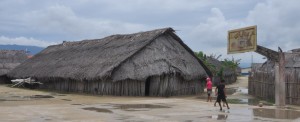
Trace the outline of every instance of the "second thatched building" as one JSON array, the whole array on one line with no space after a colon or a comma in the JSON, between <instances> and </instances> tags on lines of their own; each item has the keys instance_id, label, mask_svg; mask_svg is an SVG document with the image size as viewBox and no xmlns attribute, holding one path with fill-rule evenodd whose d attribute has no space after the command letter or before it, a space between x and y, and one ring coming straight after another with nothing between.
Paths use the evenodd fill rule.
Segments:
<instances>
[{"instance_id":1,"label":"second thatched building","mask_svg":"<svg viewBox=\"0 0 300 122\"><path fill-rule=\"evenodd\" d=\"M7 75L7 73L26 60L27 58L26 52L21 50L0 50L0 83L8 83L10 82L6 75Z\"/></svg>"},{"instance_id":2,"label":"second thatched building","mask_svg":"<svg viewBox=\"0 0 300 122\"><path fill-rule=\"evenodd\" d=\"M200 81L211 74L205 65L196 57L191 49L175 34L173 29L169 28L164 28L151 31L122 35L113 35L102 39L86 40L75 42L65 42L61 44L48 47L10 72L9 76L15 78L24 78L31 77L43 83L39 88L53 89L63 91L76 92L80 92L103 95L138 96L162 96L185 95L197 94L203 92L203 82Z\"/></svg>"}]
</instances>

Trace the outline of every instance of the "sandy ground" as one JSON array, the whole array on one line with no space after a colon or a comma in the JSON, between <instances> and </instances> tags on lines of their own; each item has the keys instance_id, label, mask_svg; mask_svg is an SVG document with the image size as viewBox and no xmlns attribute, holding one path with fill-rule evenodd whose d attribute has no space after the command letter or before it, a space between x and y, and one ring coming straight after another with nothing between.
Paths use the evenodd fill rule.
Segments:
<instances>
[{"instance_id":1,"label":"sandy ground","mask_svg":"<svg viewBox=\"0 0 300 122\"><path fill-rule=\"evenodd\" d=\"M142 121L149 122L185 122L218 121L235 121L239 122L244 121L300 121L300 108L297 106L286 106L290 109L278 109L274 106L268 106L258 107L256 103L249 105L244 103L238 104L229 104L230 109L219 110L219 107L214 107L213 102L206 102L206 93L195 96L186 96L165 98L163 97L126 97L104 96L95 96L83 94L70 94L32 90L20 88L11 88L6 85L0 85L0 121L30 121L34 122L47 121L81 121L114 122L138 122ZM247 78L243 77L239 77L238 82L234 84L226 86L227 88L234 89L233 92L228 95L228 99L239 99L244 100L253 99L252 96L247 95Z\"/></svg>"}]
</instances>

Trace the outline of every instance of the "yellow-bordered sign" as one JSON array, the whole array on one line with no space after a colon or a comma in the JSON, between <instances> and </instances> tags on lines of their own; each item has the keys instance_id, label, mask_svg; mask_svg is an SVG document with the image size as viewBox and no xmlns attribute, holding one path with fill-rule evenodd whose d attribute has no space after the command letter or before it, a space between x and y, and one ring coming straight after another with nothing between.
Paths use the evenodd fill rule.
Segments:
<instances>
[{"instance_id":1,"label":"yellow-bordered sign","mask_svg":"<svg viewBox=\"0 0 300 122\"><path fill-rule=\"evenodd\" d=\"M257 42L257 26L249 26L251 27L247 27L233 30L228 31L228 49L227 53L229 54L236 53L241 53L245 52L254 51L256 50Z\"/></svg>"}]
</instances>

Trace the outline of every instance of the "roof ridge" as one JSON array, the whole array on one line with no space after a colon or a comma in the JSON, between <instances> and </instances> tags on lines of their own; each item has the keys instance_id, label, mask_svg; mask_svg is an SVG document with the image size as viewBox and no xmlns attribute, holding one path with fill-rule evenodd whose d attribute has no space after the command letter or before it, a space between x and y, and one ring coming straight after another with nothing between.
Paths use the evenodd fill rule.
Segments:
<instances>
[{"instance_id":1,"label":"roof ridge","mask_svg":"<svg viewBox=\"0 0 300 122\"><path fill-rule=\"evenodd\" d=\"M62 46L67 45L87 43L101 41L106 39L107 38L117 37L124 36L131 36L140 34L145 33L153 32L158 31L164 31L162 32L169 31L174 31L171 27L167 27L165 28L158 29L147 31L142 31L134 33L122 34L116 34L108 36L98 39L86 39L78 41L63 41L62 43L55 45L51 45L48 47L57 46Z\"/></svg>"}]
</instances>

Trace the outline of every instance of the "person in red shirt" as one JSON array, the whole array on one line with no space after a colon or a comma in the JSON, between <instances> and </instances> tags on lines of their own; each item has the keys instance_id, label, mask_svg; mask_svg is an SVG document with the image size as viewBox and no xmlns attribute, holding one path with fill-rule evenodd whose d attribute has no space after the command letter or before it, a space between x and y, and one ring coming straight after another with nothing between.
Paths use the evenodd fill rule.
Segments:
<instances>
[{"instance_id":1,"label":"person in red shirt","mask_svg":"<svg viewBox=\"0 0 300 122\"><path fill-rule=\"evenodd\" d=\"M206 81L207 95L208 95L207 99L207 102L211 102L212 97L211 99L212 89L212 83L210 78L208 78L210 77L206 78L207 83Z\"/></svg>"}]
</instances>

